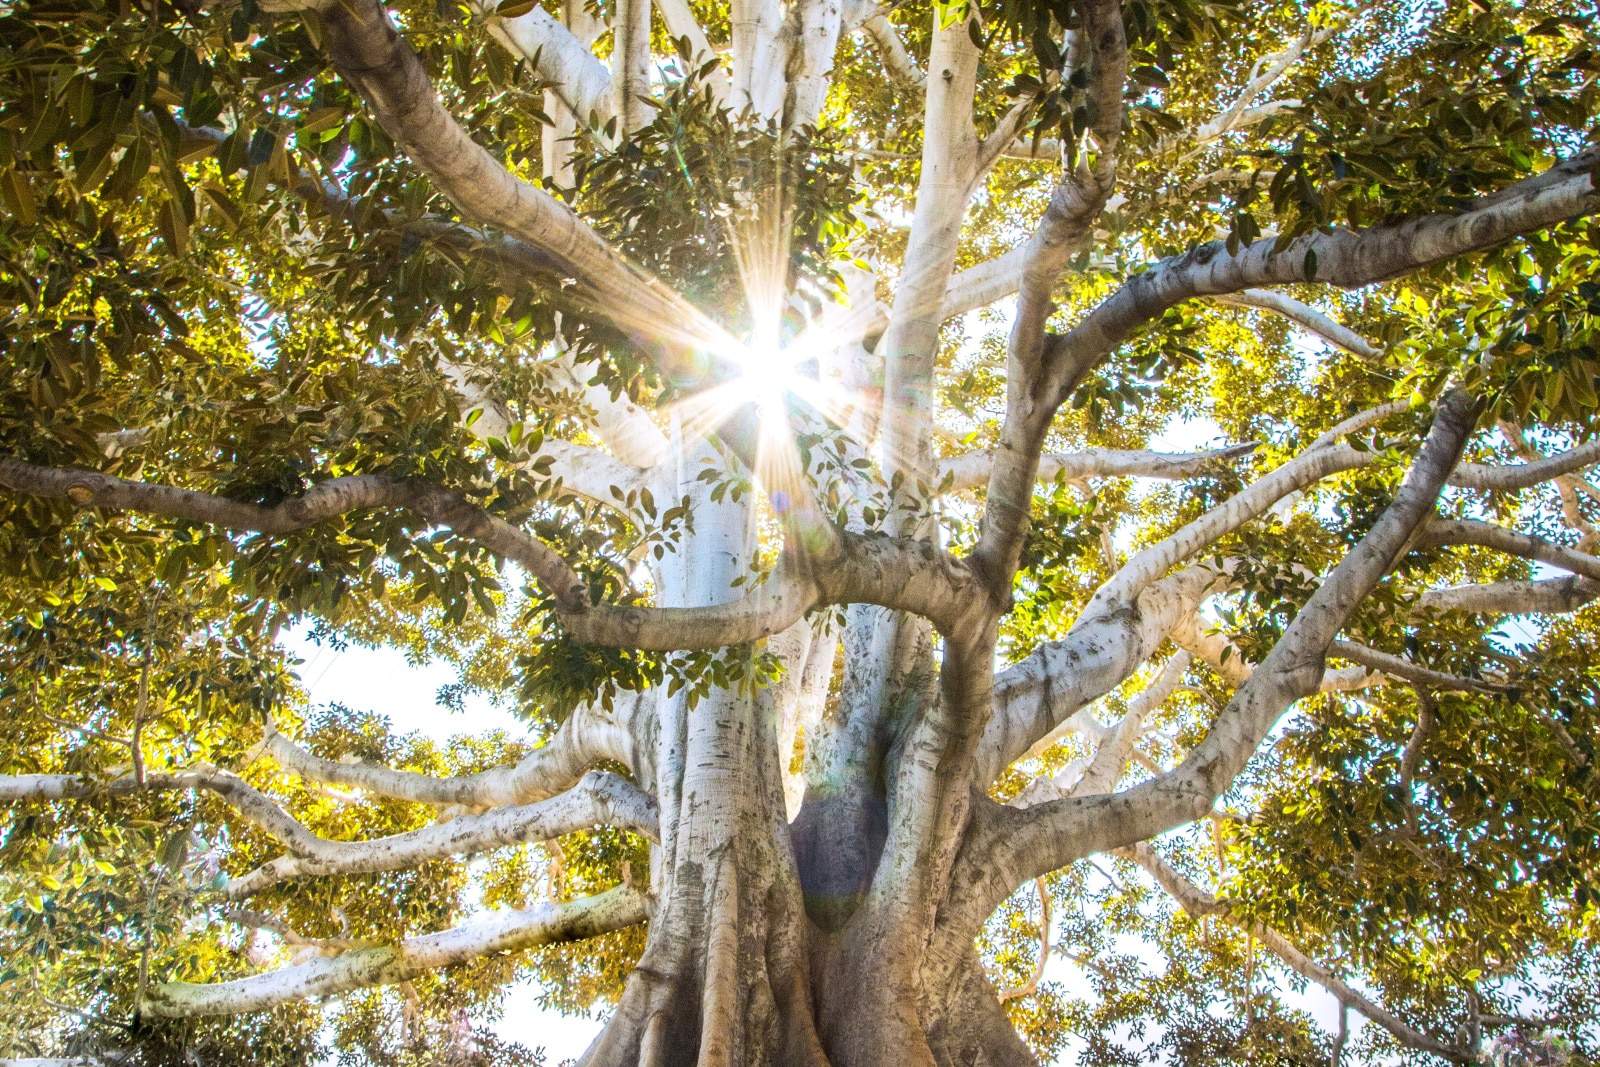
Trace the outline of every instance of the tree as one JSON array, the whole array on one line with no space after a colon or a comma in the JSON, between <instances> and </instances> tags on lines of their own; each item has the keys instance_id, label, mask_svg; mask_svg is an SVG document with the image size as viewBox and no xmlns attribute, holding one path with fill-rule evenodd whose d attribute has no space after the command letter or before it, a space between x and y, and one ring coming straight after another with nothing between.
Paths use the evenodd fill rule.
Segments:
<instances>
[{"instance_id":1,"label":"tree","mask_svg":"<svg viewBox=\"0 0 1600 1067\"><path fill-rule=\"evenodd\" d=\"M1597 400L1597 58L1592 9L1566 0L1411 5L793 0L440 3L364 0L18 0L2 12L0 522L7 625L0 752L3 1053L78 1062L304 1062L323 1043L369 1062L528 1062L482 1028L517 975L539 974L566 1010L615 1003L586 1064L1016 1064L1054 1056L1074 1034L1087 1062L1459 1062L1552 1032L1546 1053L1595 1055L1600 891L1600 614ZM517 707L529 731L431 746L360 710L310 707L278 635L289 625L458 665L445 705L476 691ZM1309 981L1373 1026L1326 1035L1283 993ZM1044 980L1052 953L1081 973L1076 985ZM1174 426L1217 446L1161 451Z\"/></svg>"}]
</instances>

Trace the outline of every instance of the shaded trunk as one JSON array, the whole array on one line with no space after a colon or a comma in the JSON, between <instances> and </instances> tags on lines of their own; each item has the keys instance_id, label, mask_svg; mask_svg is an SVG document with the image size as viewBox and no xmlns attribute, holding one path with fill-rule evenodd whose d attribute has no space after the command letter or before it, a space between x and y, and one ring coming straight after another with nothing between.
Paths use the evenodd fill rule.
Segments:
<instances>
[{"instance_id":1,"label":"shaded trunk","mask_svg":"<svg viewBox=\"0 0 1600 1067\"><path fill-rule=\"evenodd\" d=\"M797 858L789 830L774 820L783 813L781 796L753 781L751 791L695 798L693 813L677 835L681 857L667 873L644 958L630 981L618 1010L583 1062L595 1065L833 1065L837 1067L900 1064L1022 1066L1036 1062L1010 1024L974 953L961 962L954 977L926 989L933 976L904 972L898 961L916 957L892 915L877 914L863 901L874 864L861 862L870 844L882 845L881 794L875 805L833 794L818 808L810 803L795 824L793 838L806 844ZM729 751L760 712L759 702L727 700L714 713ZM714 827L713 839L687 854L683 842ZM806 826L840 832L836 842Z\"/></svg>"}]
</instances>

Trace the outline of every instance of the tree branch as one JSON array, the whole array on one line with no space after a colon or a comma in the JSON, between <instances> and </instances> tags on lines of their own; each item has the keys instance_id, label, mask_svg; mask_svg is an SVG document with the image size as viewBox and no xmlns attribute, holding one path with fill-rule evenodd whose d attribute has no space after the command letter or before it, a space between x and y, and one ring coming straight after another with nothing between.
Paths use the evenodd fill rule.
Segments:
<instances>
[{"instance_id":1,"label":"tree branch","mask_svg":"<svg viewBox=\"0 0 1600 1067\"><path fill-rule=\"evenodd\" d=\"M1277 501L1333 474L1363 466L1370 461L1370 455L1346 446L1329 446L1303 453L1287 462L1165 538L1135 554L1111 579L1104 583L1084 609L1085 616L1130 602L1142 589L1174 567L1268 511Z\"/></svg>"},{"instance_id":2,"label":"tree branch","mask_svg":"<svg viewBox=\"0 0 1600 1067\"><path fill-rule=\"evenodd\" d=\"M1049 297L1070 255L1090 232L1114 190L1125 107L1122 94L1127 80L1128 60L1120 5L1109 0L1085 0L1079 5L1083 20L1082 34L1089 55L1090 79L1085 91L1092 125L1088 133L1093 142L1093 154L1086 148L1074 171L1056 185L1044 215L1029 242L1019 282L1019 299L1008 348L1008 376L1022 379L1015 387L1030 385L1045 344L1044 324L1054 306Z\"/></svg>"},{"instance_id":3,"label":"tree branch","mask_svg":"<svg viewBox=\"0 0 1600 1067\"><path fill-rule=\"evenodd\" d=\"M453 778L442 778L363 763L350 763L317 757L268 725L263 750L286 769L312 781L352 788L410 802L475 809L528 803L554 796L574 785L590 767L603 760L615 760L639 772L640 764L633 750L631 718L644 712L645 696L629 692L620 697L618 711L613 716L594 704L583 705L561 724L545 745L532 751L516 764Z\"/></svg>"},{"instance_id":4,"label":"tree branch","mask_svg":"<svg viewBox=\"0 0 1600 1067\"><path fill-rule=\"evenodd\" d=\"M647 517L623 505L623 500L646 484L647 472L629 463L615 459L600 451L557 438L547 438L525 467L531 467L543 459L550 464L549 477L560 479L563 488L594 503L620 511L638 526L647 525ZM476 410L479 416L468 424L468 431L479 441L506 437L513 423L513 416L467 368L448 360L442 360L441 365L459 395L463 419ZM613 487L624 493L621 499L613 491Z\"/></svg>"},{"instance_id":5,"label":"tree branch","mask_svg":"<svg viewBox=\"0 0 1600 1067\"><path fill-rule=\"evenodd\" d=\"M924 137L912 225L887 327L878 344L884 363L883 419L880 452L886 477L902 476L908 493L932 477L931 433L934 357L943 316L944 298L955 262L961 227L977 176L973 107L979 52L963 19L941 27L939 12L935 12L930 68L938 73L927 80L924 107ZM919 501L904 501L905 509L914 511Z\"/></svg>"},{"instance_id":6,"label":"tree branch","mask_svg":"<svg viewBox=\"0 0 1600 1067\"><path fill-rule=\"evenodd\" d=\"M1003 990L998 993L1000 1003L1030 995L1037 990L1044 973L1051 950L1051 912L1049 892L1045 879L1042 877L1034 880L1041 910L1040 923L1040 946L1034 969L1028 980L1021 985Z\"/></svg>"},{"instance_id":7,"label":"tree branch","mask_svg":"<svg viewBox=\"0 0 1600 1067\"><path fill-rule=\"evenodd\" d=\"M554 259L580 286L582 298L597 311L624 326L648 323L684 336L699 334L717 340L724 332L667 285L633 265L563 202L511 173L471 138L443 107L418 56L404 43L382 4L374 0L315 0L328 54L343 77L365 97L381 127L468 217L504 230ZM663 350L652 350L668 372L692 369ZM715 373L724 369L720 360L713 360Z\"/></svg>"},{"instance_id":8,"label":"tree branch","mask_svg":"<svg viewBox=\"0 0 1600 1067\"><path fill-rule=\"evenodd\" d=\"M1192 615L1180 621L1169 634L1173 642L1206 663L1223 680L1236 688L1243 685L1255 671L1256 665L1249 663L1240 649L1223 635L1206 627L1198 617ZM1319 693L1354 692L1376 686L1384 680L1382 675L1362 664L1355 667L1325 670L1318 688Z\"/></svg>"},{"instance_id":9,"label":"tree branch","mask_svg":"<svg viewBox=\"0 0 1600 1067\"><path fill-rule=\"evenodd\" d=\"M1188 651L1180 651L1169 658L1155 678L1129 701L1125 714L1114 726L1104 727L1095 721L1096 746L1090 758L1076 760L1054 776L1034 780L1009 803L1012 807L1025 808L1046 800L1066 795L1104 792L1116 785L1143 730L1145 720L1165 703L1178 689L1191 662ZM1064 726L1079 717L1076 713Z\"/></svg>"},{"instance_id":10,"label":"tree branch","mask_svg":"<svg viewBox=\"0 0 1600 1067\"><path fill-rule=\"evenodd\" d=\"M273 799L231 772L203 765L188 769L144 775L142 782L130 774L106 782L70 774L38 774L0 775L0 803L129 796L141 793L199 789L213 793L248 822L279 841L295 854L309 854L323 841L287 812Z\"/></svg>"},{"instance_id":11,"label":"tree branch","mask_svg":"<svg viewBox=\"0 0 1600 1067\"><path fill-rule=\"evenodd\" d=\"M666 24L669 32L674 38L687 39L689 46L689 57L692 62L702 65L718 58L716 51L711 45L704 30L686 0L654 0L654 5ZM729 87L729 82L727 70L720 65L706 78L713 92L713 99L719 103L726 103Z\"/></svg>"},{"instance_id":12,"label":"tree branch","mask_svg":"<svg viewBox=\"0 0 1600 1067\"><path fill-rule=\"evenodd\" d=\"M996 678L992 697L993 711L979 743L974 782L983 787L1076 711L1120 685L1157 651L1175 627L1193 612L1222 576L1209 568L1192 567L1148 586L1130 605L1093 616L1083 615L1060 641L1047 642Z\"/></svg>"},{"instance_id":13,"label":"tree branch","mask_svg":"<svg viewBox=\"0 0 1600 1067\"><path fill-rule=\"evenodd\" d=\"M74 506L129 510L278 537L355 510L382 506L408 508L432 523L444 525L528 569L567 612L584 613L586 596L580 579L554 551L522 531L468 503L461 495L424 482L379 475L345 476L318 483L303 494L269 507L188 489L134 482L88 470L44 467L9 458L0 458L0 485L40 498L69 500Z\"/></svg>"},{"instance_id":14,"label":"tree branch","mask_svg":"<svg viewBox=\"0 0 1600 1067\"><path fill-rule=\"evenodd\" d=\"M1500 465L1462 463L1453 476L1452 484L1468 488L1495 491L1514 491L1550 481L1600 462L1600 438L1555 455L1518 464Z\"/></svg>"},{"instance_id":15,"label":"tree branch","mask_svg":"<svg viewBox=\"0 0 1600 1067\"><path fill-rule=\"evenodd\" d=\"M1049 352L1055 405L1059 405L1081 374L1140 327L1171 306L1191 298L1234 293L1257 286L1315 282L1353 288L1382 281L1464 254L1490 248L1522 233L1543 229L1600 209L1592 172L1600 162L1600 149L1589 149L1535 176L1480 199L1461 213L1432 215L1360 231L1341 230L1304 235L1279 249L1277 237L1265 237L1230 254L1222 242L1213 242L1161 262L1127 282L1066 333L1053 337Z\"/></svg>"},{"instance_id":16,"label":"tree branch","mask_svg":"<svg viewBox=\"0 0 1600 1067\"><path fill-rule=\"evenodd\" d=\"M611 23L613 39L611 62L612 66L611 84L613 113L620 121L620 132L624 135L630 134L648 123L653 112L646 100L649 89L651 17L651 0L616 0L611 6L613 14Z\"/></svg>"},{"instance_id":17,"label":"tree branch","mask_svg":"<svg viewBox=\"0 0 1600 1067\"><path fill-rule=\"evenodd\" d=\"M1462 612L1487 615L1558 614L1576 611L1600 596L1600 583L1573 574L1562 578L1534 580L1513 580L1426 590L1417 601L1417 610L1424 612Z\"/></svg>"},{"instance_id":18,"label":"tree branch","mask_svg":"<svg viewBox=\"0 0 1600 1067\"><path fill-rule=\"evenodd\" d=\"M802 0L790 11L795 33L790 43L788 87L784 111L784 124L786 128L814 125L826 99L835 54L843 25L843 0Z\"/></svg>"},{"instance_id":19,"label":"tree branch","mask_svg":"<svg viewBox=\"0 0 1600 1067\"><path fill-rule=\"evenodd\" d=\"M316 840L314 846L300 853L276 858L229 882L224 891L228 899L243 899L282 881L300 878L403 869L450 856L474 854L513 844L548 840L599 824L629 829L654 839L658 834L656 805L647 794L624 779L608 772L590 771L573 789L542 801L437 822L423 828L381 838L355 841Z\"/></svg>"},{"instance_id":20,"label":"tree branch","mask_svg":"<svg viewBox=\"0 0 1600 1067\"><path fill-rule=\"evenodd\" d=\"M858 29L866 33L876 49L888 73L901 88L920 93L926 89L926 74L907 49L898 31L890 21L885 10L874 0L857 0L860 11L852 20L852 30Z\"/></svg>"},{"instance_id":21,"label":"tree branch","mask_svg":"<svg viewBox=\"0 0 1600 1067\"><path fill-rule=\"evenodd\" d=\"M542 904L526 909L491 912L451 929L406 939L393 946L359 950L303 963L246 978L212 984L168 983L152 986L140 1008L157 1017L179 1018L260 1011L288 1001L334 994L364 987L394 984L485 955L516 951L545 944L586 939L645 921L648 913L646 898L632 887L622 886L563 904Z\"/></svg>"},{"instance_id":22,"label":"tree branch","mask_svg":"<svg viewBox=\"0 0 1600 1067\"><path fill-rule=\"evenodd\" d=\"M988 484L978 543L972 552L978 569L987 576L992 600L1009 605L1013 577L1020 560L1040 453L1057 405L1048 403L1046 323L1054 308L1051 298L1057 279L1078 246L1090 235L1114 189L1125 108L1128 56L1120 4L1112 0L1083 0L1079 7L1083 23L1079 38L1087 45L1090 66L1086 100L1091 120L1088 144L1081 151L1073 172L1055 186L1044 216L1026 246L1007 351L1006 412Z\"/></svg>"},{"instance_id":23,"label":"tree branch","mask_svg":"<svg viewBox=\"0 0 1600 1067\"><path fill-rule=\"evenodd\" d=\"M1185 453L1090 448L1070 453L1051 453L1041 457L1038 476L1042 479L1058 478L1069 481L1105 477L1138 477L1176 480L1204 476L1232 460L1249 454L1259 447L1256 443L1242 443L1208 451ZM994 462L994 451L987 450L942 460L939 469L939 485L952 492L972 489L984 482Z\"/></svg>"},{"instance_id":24,"label":"tree branch","mask_svg":"<svg viewBox=\"0 0 1600 1067\"><path fill-rule=\"evenodd\" d=\"M992 843L985 851L988 870L1001 873L977 876L992 883L980 899L992 907L1024 879L1053 870L1075 858L1139 841L1207 813L1290 703L1316 690L1324 673L1326 651L1349 616L1399 558L1417 527L1427 518L1473 427L1476 404L1458 389L1446 395L1424 443L1393 502L1305 604L1274 647L1217 718L1204 740L1174 769L1119 793L1062 799L999 818L985 838Z\"/></svg>"},{"instance_id":25,"label":"tree branch","mask_svg":"<svg viewBox=\"0 0 1600 1067\"><path fill-rule=\"evenodd\" d=\"M631 467L647 470L665 461L672 448L665 435L645 411L636 405L624 393L613 396L610 389L596 380L594 372L588 365L574 363L568 350L563 349L557 358L557 364L581 394L583 400L594 412L597 433L612 453Z\"/></svg>"},{"instance_id":26,"label":"tree branch","mask_svg":"<svg viewBox=\"0 0 1600 1067\"><path fill-rule=\"evenodd\" d=\"M524 567L552 595L561 623L582 643L660 651L744 644L777 633L818 602L818 586L807 580L779 574L733 603L710 607L654 608L590 605L583 582L555 551L520 529L470 504L459 494L425 483L376 475L340 477L317 484L301 496L267 507L191 490L134 482L86 470L44 467L0 457L0 486L48 499L65 499L76 505L135 511L279 536L354 510L380 506L403 507ZM898 593L878 582L870 572L857 570L851 575L873 582L877 594L898 600ZM855 562L887 561L888 553L869 548ZM842 587L837 595L848 595L855 590ZM900 555L904 574L908 557Z\"/></svg>"},{"instance_id":27,"label":"tree branch","mask_svg":"<svg viewBox=\"0 0 1600 1067\"><path fill-rule=\"evenodd\" d=\"M354 510L380 506L403 507L526 568L552 596L560 622L582 643L656 651L725 647L760 640L789 627L811 608L830 603L868 602L926 617L947 634L964 624L975 578L967 566L924 542L840 532L830 548L818 554L785 557L772 575L732 603L698 607L591 606L581 580L555 551L522 530L468 503L460 494L422 482L379 475L348 476L319 483L300 496L269 507L197 491L135 482L81 469L43 467L0 456L0 485L44 499L66 499L76 506L129 510L278 536Z\"/></svg>"},{"instance_id":28,"label":"tree branch","mask_svg":"<svg viewBox=\"0 0 1600 1067\"><path fill-rule=\"evenodd\" d=\"M1600 581L1600 557L1565 547L1541 538L1477 520L1446 519L1435 516L1424 528L1419 538L1419 545L1474 545L1541 562L1594 581Z\"/></svg>"},{"instance_id":29,"label":"tree branch","mask_svg":"<svg viewBox=\"0 0 1600 1067\"><path fill-rule=\"evenodd\" d=\"M1305 303L1274 291L1251 288L1235 293L1220 295L1213 298L1217 303L1263 310L1282 316L1336 347L1365 359L1378 359L1383 351L1352 330Z\"/></svg>"},{"instance_id":30,"label":"tree branch","mask_svg":"<svg viewBox=\"0 0 1600 1067\"><path fill-rule=\"evenodd\" d=\"M537 4L525 13L511 18L498 17L493 14L498 5L487 0L474 0L474 6L480 14L489 16L486 23L491 34L512 54L527 61L537 74L580 121L602 125L616 113L611 94L612 77L586 44L565 25Z\"/></svg>"},{"instance_id":31,"label":"tree branch","mask_svg":"<svg viewBox=\"0 0 1600 1067\"><path fill-rule=\"evenodd\" d=\"M1470 1055L1469 1050L1439 1041L1412 1027L1344 982L1333 972L1300 951L1284 936L1271 928L1239 918L1228 903L1220 901L1185 878L1167 861L1146 844L1141 843L1119 851L1121 855L1139 865L1193 918L1216 916L1250 933L1299 975L1323 987L1340 1002L1386 1030L1404 1045L1455 1060L1462 1060Z\"/></svg>"},{"instance_id":32,"label":"tree branch","mask_svg":"<svg viewBox=\"0 0 1600 1067\"><path fill-rule=\"evenodd\" d=\"M733 105L737 108L748 108L763 119L775 118L782 105L785 87L783 49L780 38L784 20L781 0L732 0L730 14L733 61Z\"/></svg>"}]
</instances>

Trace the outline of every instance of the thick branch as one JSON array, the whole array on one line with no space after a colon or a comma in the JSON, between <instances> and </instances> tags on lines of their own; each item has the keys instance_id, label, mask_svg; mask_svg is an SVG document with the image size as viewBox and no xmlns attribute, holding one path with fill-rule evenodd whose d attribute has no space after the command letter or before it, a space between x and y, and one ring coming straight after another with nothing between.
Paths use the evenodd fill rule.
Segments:
<instances>
[{"instance_id":1,"label":"thick branch","mask_svg":"<svg viewBox=\"0 0 1600 1067\"><path fill-rule=\"evenodd\" d=\"M1049 297L1071 254L1090 233L1112 193L1118 165L1118 150L1124 113L1123 92L1127 77L1128 59L1120 6L1109 0L1086 0L1081 6L1090 67L1086 96L1093 124L1089 132L1093 142L1072 173L1055 187L1044 215L1029 242L1019 284L1019 302L1009 342L1008 361L1010 374L1024 380L1013 385L1012 393L1030 382L1044 345L1044 323L1053 307Z\"/></svg>"},{"instance_id":2,"label":"thick branch","mask_svg":"<svg viewBox=\"0 0 1600 1067\"><path fill-rule=\"evenodd\" d=\"M611 75L585 44L565 25L536 4L530 11L512 18L490 17L487 22L490 32L512 54L528 61L539 77L581 121L603 125L615 112L611 94ZM496 3L480 2L476 4L481 13L490 13L497 7Z\"/></svg>"},{"instance_id":3,"label":"thick branch","mask_svg":"<svg viewBox=\"0 0 1600 1067\"><path fill-rule=\"evenodd\" d=\"M932 462L930 448L933 395L933 367L945 299L958 248L961 226L977 175L977 139L973 124L973 98L980 52L963 20L939 28L940 14L933 13L935 29L929 66L940 74L927 80L924 108L924 137L912 225L888 326L877 347L884 361L884 384L881 465L887 477L903 476L908 493L920 482L931 482ZM920 501L905 503L913 510Z\"/></svg>"},{"instance_id":4,"label":"thick branch","mask_svg":"<svg viewBox=\"0 0 1600 1067\"><path fill-rule=\"evenodd\" d=\"M562 623L580 642L661 651L743 644L781 631L818 603L819 588L808 580L779 574L734 603L712 607L654 608L590 605L580 578L553 549L516 527L471 505L459 494L426 483L374 475L342 477L319 483L301 496L267 507L191 490L133 482L92 471L44 467L0 457L0 486L49 499L66 499L77 505L136 511L277 536L290 533L352 510L381 506L403 507L524 567L551 594ZM886 552L871 545L855 561L869 569L850 572L855 578L873 582L873 594L901 603L898 592L875 580L870 566L885 562ZM902 573L916 566L903 552L900 559ZM857 591L851 586L840 586L836 595L848 596Z\"/></svg>"},{"instance_id":5,"label":"thick branch","mask_svg":"<svg viewBox=\"0 0 1600 1067\"><path fill-rule=\"evenodd\" d=\"M469 504L458 494L426 483L377 475L350 476L321 482L302 495L269 507L191 490L133 482L87 470L44 467L0 457L0 484L22 493L89 506L135 511L280 536L353 510L379 506L404 507L522 566L552 594L561 623L582 643L660 651L721 647L759 640L784 630L811 608L830 603L866 602L922 615L946 632L961 625L974 587L970 569L925 543L842 533L827 552L780 564L777 572L733 603L700 607L590 606L580 579L557 553L524 531Z\"/></svg>"},{"instance_id":6,"label":"thick branch","mask_svg":"<svg viewBox=\"0 0 1600 1067\"><path fill-rule=\"evenodd\" d=\"M527 803L553 796L575 784L590 767L602 760L615 760L638 770L631 739L630 721L644 701L639 694L627 694L619 699L616 714L609 714L595 705L584 705L563 723L544 746L534 750L516 764L453 778L441 778L369 764L330 760L314 755L270 727L265 738L265 752L286 769L313 781L358 789L388 797L419 803L477 808Z\"/></svg>"},{"instance_id":7,"label":"thick branch","mask_svg":"<svg viewBox=\"0 0 1600 1067\"><path fill-rule=\"evenodd\" d=\"M319 10L327 51L343 77L364 96L385 131L429 177L470 219L505 230L553 258L580 283L582 296L599 312L626 323L654 322L689 333L700 331L713 338L720 336L714 325L668 286L634 266L562 202L536 186L515 176L472 138L442 106L417 55L404 43L383 6L375 0L319 1L309 5Z\"/></svg>"},{"instance_id":8,"label":"thick branch","mask_svg":"<svg viewBox=\"0 0 1600 1067\"><path fill-rule=\"evenodd\" d=\"M563 350L558 358L558 366L580 392L585 403L594 410L596 430L609 449L619 460L633 468L649 469L665 461L671 450L666 436L645 411L636 405L624 394L613 395L610 389L596 380L594 369L587 364L574 363L569 352Z\"/></svg>"},{"instance_id":9,"label":"thick branch","mask_svg":"<svg viewBox=\"0 0 1600 1067\"><path fill-rule=\"evenodd\" d=\"M791 9L796 32L790 46L788 86L784 117L785 127L809 126L815 123L826 98L835 55L843 24L843 0L803 0Z\"/></svg>"},{"instance_id":10,"label":"thick branch","mask_svg":"<svg viewBox=\"0 0 1600 1067\"><path fill-rule=\"evenodd\" d=\"M1138 477L1176 480L1203 476L1214 471L1231 460L1250 454L1259 446L1253 443L1244 443L1196 453L1171 453L1150 451L1091 448L1072 453L1051 453L1040 458L1039 478L1057 478L1068 481L1105 477ZM983 451L943 460L939 469L939 484L948 491L960 491L974 488L984 482L994 462L993 451Z\"/></svg>"},{"instance_id":11,"label":"thick branch","mask_svg":"<svg viewBox=\"0 0 1600 1067\"><path fill-rule=\"evenodd\" d=\"M777 115L784 97L784 67L781 34L784 20L781 0L732 0L730 14L733 61L733 97L730 102L737 109L748 108L760 118L769 119Z\"/></svg>"},{"instance_id":12,"label":"thick branch","mask_svg":"<svg viewBox=\"0 0 1600 1067\"><path fill-rule=\"evenodd\" d=\"M1475 545L1540 562L1600 582L1600 557L1565 547L1538 537L1475 520L1454 520L1435 517L1425 527L1418 541L1428 545Z\"/></svg>"},{"instance_id":13,"label":"thick branch","mask_svg":"<svg viewBox=\"0 0 1600 1067\"><path fill-rule=\"evenodd\" d=\"M1342 230L1304 235L1279 249L1277 237L1265 237L1230 254L1222 242L1214 242L1162 262L1130 280L1068 332L1055 338L1051 347L1056 404L1065 399L1065 390L1086 365L1097 361L1161 312L1186 299L1235 293L1257 286L1317 282L1352 288L1383 281L1463 254L1490 248L1520 234L1543 229L1600 209L1592 172L1600 161L1600 149L1589 149L1539 175L1482 198L1462 213L1432 215L1361 231Z\"/></svg>"},{"instance_id":14,"label":"thick branch","mask_svg":"<svg viewBox=\"0 0 1600 1067\"><path fill-rule=\"evenodd\" d=\"M1222 577L1210 568L1192 567L1151 585L1129 605L1117 610L1080 618L1063 639L1045 644L997 677L993 692L993 711L978 747L975 782L984 786L1076 711L1119 685L1153 655L1176 626L1197 609L1200 601Z\"/></svg>"},{"instance_id":15,"label":"thick branch","mask_svg":"<svg viewBox=\"0 0 1600 1067\"><path fill-rule=\"evenodd\" d=\"M1377 359L1383 351L1352 330L1305 303L1274 291L1262 289L1247 289L1236 293L1222 295L1214 298L1219 303L1265 310L1286 318L1336 347L1366 359Z\"/></svg>"},{"instance_id":16,"label":"thick branch","mask_svg":"<svg viewBox=\"0 0 1600 1067\"><path fill-rule=\"evenodd\" d=\"M1452 478L1452 484L1468 488L1499 491L1510 491L1527 488L1600 463L1600 438L1556 455L1519 464L1501 465L1466 463L1460 465Z\"/></svg>"},{"instance_id":17,"label":"thick branch","mask_svg":"<svg viewBox=\"0 0 1600 1067\"><path fill-rule=\"evenodd\" d=\"M293 1000L329 995L369 986L394 984L479 957L559 942L582 940L645 921L648 905L642 893L623 885L597 895L561 904L545 904L526 909L492 912L445 931L408 938L393 946L353 951L246 978L214 984L169 983L152 986L141 1009L158 1017L180 1018L259 1011Z\"/></svg>"},{"instance_id":18,"label":"thick branch","mask_svg":"<svg viewBox=\"0 0 1600 1067\"><path fill-rule=\"evenodd\" d=\"M993 886L997 901L1022 879L1052 870L1073 858L1139 841L1205 814L1242 767L1281 714L1292 702L1316 690L1323 674L1325 653L1345 621L1400 556L1416 528L1430 515L1438 493L1458 459L1474 420L1474 403L1457 390L1446 396L1427 438L1396 497L1365 536L1312 595L1270 653L1222 711L1204 740L1174 769L1120 793L1068 799L1034 807L1020 824L1001 830L1005 887Z\"/></svg>"},{"instance_id":19,"label":"thick branch","mask_svg":"<svg viewBox=\"0 0 1600 1067\"><path fill-rule=\"evenodd\" d=\"M1487 615L1558 614L1576 611L1600 596L1600 583L1574 575L1559 578L1535 580L1514 580L1442 588L1425 591L1417 602L1417 610L1424 612L1464 612Z\"/></svg>"},{"instance_id":20,"label":"thick branch","mask_svg":"<svg viewBox=\"0 0 1600 1067\"><path fill-rule=\"evenodd\" d=\"M621 132L626 135L644 126L651 118L652 110L646 100L649 88L651 13L651 0L614 0L612 6L612 72L611 81L613 112L620 121Z\"/></svg>"},{"instance_id":21,"label":"thick branch","mask_svg":"<svg viewBox=\"0 0 1600 1067\"><path fill-rule=\"evenodd\" d=\"M230 882L224 891L230 899L242 899L287 879L396 870L451 856L475 854L508 845L547 840L597 825L610 825L632 830L653 838L658 834L656 805L642 790L616 775L605 772L588 772L575 788L547 800L437 822L420 829L376 839L353 841L316 840L314 846L298 854L279 857Z\"/></svg>"}]
</instances>

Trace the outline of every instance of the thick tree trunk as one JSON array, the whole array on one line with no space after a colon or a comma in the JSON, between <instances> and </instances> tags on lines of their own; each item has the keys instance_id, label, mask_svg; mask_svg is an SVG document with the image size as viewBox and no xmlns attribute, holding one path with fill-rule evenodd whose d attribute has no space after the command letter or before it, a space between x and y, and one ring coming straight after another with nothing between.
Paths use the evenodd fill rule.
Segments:
<instances>
[{"instance_id":1,"label":"thick tree trunk","mask_svg":"<svg viewBox=\"0 0 1600 1067\"><path fill-rule=\"evenodd\" d=\"M818 846L798 865L783 833L772 833L782 800L761 786L696 796L678 827L679 857L671 866L651 928L648 947L615 1015L583 1062L592 1065L830 1065L860 1067L885 1063L1009 1067L1036 1062L1011 1025L974 954L936 989L924 988L923 977L898 974L894 962L905 957L908 946L895 942L894 929L860 907L833 930L807 916L807 904L829 924L837 923L854 893L831 892L820 903L801 890L804 884L833 887L829 849ZM710 713L717 721L707 734L720 738L722 751L733 752L760 711L758 702L727 700ZM684 850L692 836L708 847Z\"/></svg>"},{"instance_id":2,"label":"thick tree trunk","mask_svg":"<svg viewBox=\"0 0 1600 1067\"><path fill-rule=\"evenodd\" d=\"M753 777L734 788L686 797L676 838L678 851L663 885L647 948L614 1016L583 1062L588 1065L833 1065L839 1067L898 1064L1023 1066L1036 1062L1011 1025L974 954L936 989L924 988L924 976L899 973L909 947L896 939L896 926L859 904L859 872L833 870L834 851L819 839L798 863L781 823L782 795ZM758 702L718 693L690 714L715 720L705 732L711 748L731 754L742 746L763 713ZM849 866L862 838L840 840L840 855Z\"/></svg>"},{"instance_id":3,"label":"thick tree trunk","mask_svg":"<svg viewBox=\"0 0 1600 1067\"><path fill-rule=\"evenodd\" d=\"M656 874L659 902L643 959L628 984L616 1014L584 1061L593 1064L802 1064L827 1062L813 1022L808 954L809 929L793 855L788 844L770 705L737 693L716 691L663 726L682 738L682 790L677 799L675 825L665 837Z\"/></svg>"}]
</instances>

